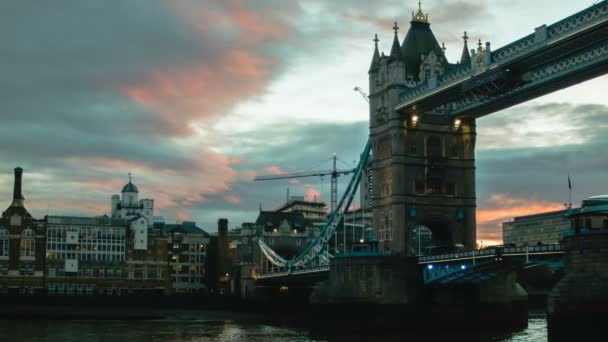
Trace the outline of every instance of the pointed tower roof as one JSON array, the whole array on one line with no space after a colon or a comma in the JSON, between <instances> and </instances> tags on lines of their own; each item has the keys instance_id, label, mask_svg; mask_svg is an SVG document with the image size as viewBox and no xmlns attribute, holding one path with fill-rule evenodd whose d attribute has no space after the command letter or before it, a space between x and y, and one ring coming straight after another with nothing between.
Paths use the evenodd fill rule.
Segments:
<instances>
[{"instance_id":1,"label":"pointed tower roof","mask_svg":"<svg viewBox=\"0 0 608 342\"><path fill-rule=\"evenodd\" d=\"M399 41L398 34L399 27L395 21L393 29L395 34L394 33L394 38L391 50L390 57L397 59L401 59L401 49Z\"/></svg>"},{"instance_id":2,"label":"pointed tower roof","mask_svg":"<svg viewBox=\"0 0 608 342\"><path fill-rule=\"evenodd\" d=\"M421 8L421 4L419 1L419 9L416 14L412 13L413 16L410 28L402 44L401 49L402 58L406 64L406 77L419 82L419 76L421 61L421 55L427 55L432 51L438 56L444 56L443 51L430 28L430 23L428 19L428 14L424 14ZM443 58L444 63L447 64L447 60Z\"/></svg>"},{"instance_id":3,"label":"pointed tower roof","mask_svg":"<svg viewBox=\"0 0 608 342\"><path fill-rule=\"evenodd\" d=\"M377 35L376 33L374 40L373 40L375 44L375 48L372 60L369 71L370 73L377 70L379 66L380 55L379 53L378 44L379 40Z\"/></svg>"},{"instance_id":4,"label":"pointed tower roof","mask_svg":"<svg viewBox=\"0 0 608 342\"><path fill-rule=\"evenodd\" d=\"M467 33L465 30L463 38L464 44L462 55L460 59L460 64L470 64L471 60L470 54L467 41L468 41L469 37L468 38Z\"/></svg>"}]
</instances>

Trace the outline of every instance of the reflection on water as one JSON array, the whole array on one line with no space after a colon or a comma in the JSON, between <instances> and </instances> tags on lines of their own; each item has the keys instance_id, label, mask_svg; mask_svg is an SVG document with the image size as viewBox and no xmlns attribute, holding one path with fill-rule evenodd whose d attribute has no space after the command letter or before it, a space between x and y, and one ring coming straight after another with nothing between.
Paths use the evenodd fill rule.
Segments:
<instances>
[{"instance_id":1,"label":"reflection on water","mask_svg":"<svg viewBox=\"0 0 608 342\"><path fill-rule=\"evenodd\" d=\"M381 332L371 332L370 336L349 336L348 332L343 332L320 335L310 331L269 325L265 324L226 320L206 320L205 314L193 320L138 321L59 321L37 320L0 321L0 341L98 342L105 341L155 342L159 341L182 342L232 341L255 342L268 342L327 341L331 342L350 341L462 341L546 341L546 317L541 314L531 315L528 328L522 331L500 335L476 332L451 332L431 331L423 334L419 332L414 335L401 333L385 337Z\"/></svg>"}]
</instances>

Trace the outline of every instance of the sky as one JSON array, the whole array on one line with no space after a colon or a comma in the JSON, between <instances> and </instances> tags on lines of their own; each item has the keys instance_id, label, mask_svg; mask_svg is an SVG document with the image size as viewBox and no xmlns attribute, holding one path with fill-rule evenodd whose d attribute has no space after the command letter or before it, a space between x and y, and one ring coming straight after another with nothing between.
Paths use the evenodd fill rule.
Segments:
<instances>
[{"instance_id":1,"label":"sky","mask_svg":"<svg viewBox=\"0 0 608 342\"><path fill-rule=\"evenodd\" d=\"M23 166L25 204L35 218L51 215L99 215L110 212L110 195L120 192L130 172L142 198L154 198L157 215L164 216L167 222L193 220L209 232L216 231L218 218L227 218L231 228L256 219L259 208L271 209L284 203L288 186L291 194L329 201L329 178L253 182L254 176L330 168L330 157L337 152L340 168L354 167L368 136L368 105L353 89L356 85L367 91L367 72L373 52L373 34L379 34L381 50L389 54L395 20L399 23L403 40L417 0L104 0L59 0L48 2L25 0L0 2L0 166L0 199L7 208L12 197L13 167ZM478 121L477 165L478 239L487 244L501 241L501 223L516 216L563 208L568 199L567 177L569 173L573 184L572 202L576 206L586 197L607 193L608 101L602 90L608 87L608 77L604 76L485 117ZM429 15L436 38L447 46L447 59L454 64L462 52L462 32L467 31L472 40L490 41L494 50L534 31L534 27L550 24L592 5L596 1L528 0L424 0L422 6ZM338 188L345 188L346 177L342 177Z\"/></svg>"}]
</instances>

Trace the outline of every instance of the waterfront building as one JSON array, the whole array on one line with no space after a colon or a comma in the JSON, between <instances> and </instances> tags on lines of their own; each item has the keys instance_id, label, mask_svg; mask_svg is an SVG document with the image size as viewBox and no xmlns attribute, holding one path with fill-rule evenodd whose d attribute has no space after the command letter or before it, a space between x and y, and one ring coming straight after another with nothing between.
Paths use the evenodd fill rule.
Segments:
<instances>
[{"instance_id":1,"label":"waterfront building","mask_svg":"<svg viewBox=\"0 0 608 342\"><path fill-rule=\"evenodd\" d=\"M503 244L508 245L514 244L517 246L543 244L557 244L562 240L564 232L570 229L571 225L568 214L579 209L566 209L564 210L556 211L516 217L511 221L503 223Z\"/></svg>"},{"instance_id":2,"label":"waterfront building","mask_svg":"<svg viewBox=\"0 0 608 342\"><path fill-rule=\"evenodd\" d=\"M197 226L195 222L185 221L184 222L175 224L165 224L163 228L163 233L167 236L168 242L168 259L172 293L188 293L192 294L205 292L207 287L204 281L206 271L207 251L210 240L210 235L201 228Z\"/></svg>"},{"instance_id":3,"label":"waterfront building","mask_svg":"<svg viewBox=\"0 0 608 342\"><path fill-rule=\"evenodd\" d=\"M583 200L580 208L572 208L556 211L531 215L516 217L511 221L503 223L503 240L504 244L526 245L539 244L553 244L560 243L565 233L573 228L582 229L608 229L608 216L606 216L606 209L608 206L608 195L590 197Z\"/></svg>"},{"instance_id":4,"label":"waterfront building","mask_svg":"<svg viewBox=\"0 0 608 342\"><path fill-rule=\"evenodd\" d=\"M169 294L171 286L167 262L168 248L168 244L167 237L159 233L154 234L150 233L147 236L147 245L145 249L137 248L137 239L139 238L136 233L130 230L126 246L126 274L129 281L127 291L130 294L136 294L140 295L151 294Z\"/></svg>"},{"instance_id":5,"label":"waterfront building","mask_svg":"<svg viewBox=\"0 0 608 342\"><path fill-rule=\"evenodd\" d=\"M34 220L24 205L25 199L22 193L22 179L23 169L18 167L14 169L14 183L13 198L11 204L2 214L0 221L0 294L36 294L44 291L44 267L45 241L44 224Z\"/></svg>"},{"instance_id":6,"label":"waterfront building","mask_svg":"<svg viewBox=\"0 0 608 342\"><path fill-rule=\"evenodd\" d=\"M126 221L104 217L85 217L45 216L46 230L46 286L48 295L121 295L129 286L125 282L126 241L128 236Z\"/></svg>"},{"instance_id":7,"label":"waterfront building","mask_svg":"<svg viewBox=\"0 0 608 342\"><path fill-rule=\"evenodd\" d=\"M306 201L303 196L291 196L287 202L279 208L274 211L279 212L286 212L301 213L304 219L318 222L326 220L327 214L327 208L325 203L320 202L316 202Z\"/></svg>"}]
</instances>

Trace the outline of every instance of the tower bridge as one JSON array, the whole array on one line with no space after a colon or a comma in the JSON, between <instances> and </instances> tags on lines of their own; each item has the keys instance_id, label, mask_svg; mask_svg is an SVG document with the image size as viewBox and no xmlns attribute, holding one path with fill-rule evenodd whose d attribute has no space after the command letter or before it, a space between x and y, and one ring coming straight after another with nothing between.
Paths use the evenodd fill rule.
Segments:
<instances>
[{"instance_id":1,"label":"tower bridge","mask_svg":"<svg viewBox=\"0 0 608 342\"><path fill-rule=\"evenodd\" d=\"M275 252L261 238L258 242L261 259L273 267L259 267L255 279L260 286L270 287L288 283L313 285L325 281L331 287L324 290L330 302L364 299L376 303L414 303L423 296L423 288L446 284L483 284L476 288L478 302L521 302L525 295L513 275L516 269L543 264L555 268L564 268L564 259L578 260L562 246L546 246L476 251L476 195L475 170L476 119L495 112L608 73L608 1L604 0L554 24L538 26L533 33L496 50L488 43L478 42L476 49L469 50L465 32L461 59L456 63L450 63L431 29L429 15L423 12L421 5L412 16L409 29L402 42L399 38L399 27L396 22L390 54L379 53L377 34L369 72L369 107L370 135L353 176L341 199L316 238L294 259L288 260ZM362 177L369 172L374 174L371 207L373 227L378 238L376 251L366 257L331 254L328 247L337 231L341 229ZM434 243L450 253L418 258L412 232L422 226L431 231ZM606 258L604 247L596 247L592 255L579 251L595 263ZM578 238L591 245L586 236L568 237L570 245L584 245ZM439 301L456 298L441 291L433 292ZM465 248L456 254L456 246Z\"/></svg>"},{"instance_id":2,"label":"tower bridge","mask_svg":"<svg viewBox=\"0 0 608 342\"><path fill-rule=\"evenodd\" d=\"M298 270L328 266L332 255L327 251L332 238L342 223L364 173L371 170L374 174L372 212L374 229L378 238L378 252L407 257L416 255L412 231L421 225L431 230L435 244L452 249L458 245L471 252L476 244L476 207L475 162L476 119L494 112L604 74L608 72L608 1L603 1L549 26L541 25L533 33L493 51L490 43L478 43L477 49L468 50L468 38L465 31L462 57L457 63L449 63L431 28L429 15L424 13L421 6L413 13L408 32L401 43L399 36L399 26L395 23L392 47L389 56L379 52L377 34L369 72L370 137L347 189L318 236L295 259L287 260L275 252L260 238L259 243L261 254L273 266L272 271L293 273Z\"/></svg>"}]
</instances>

